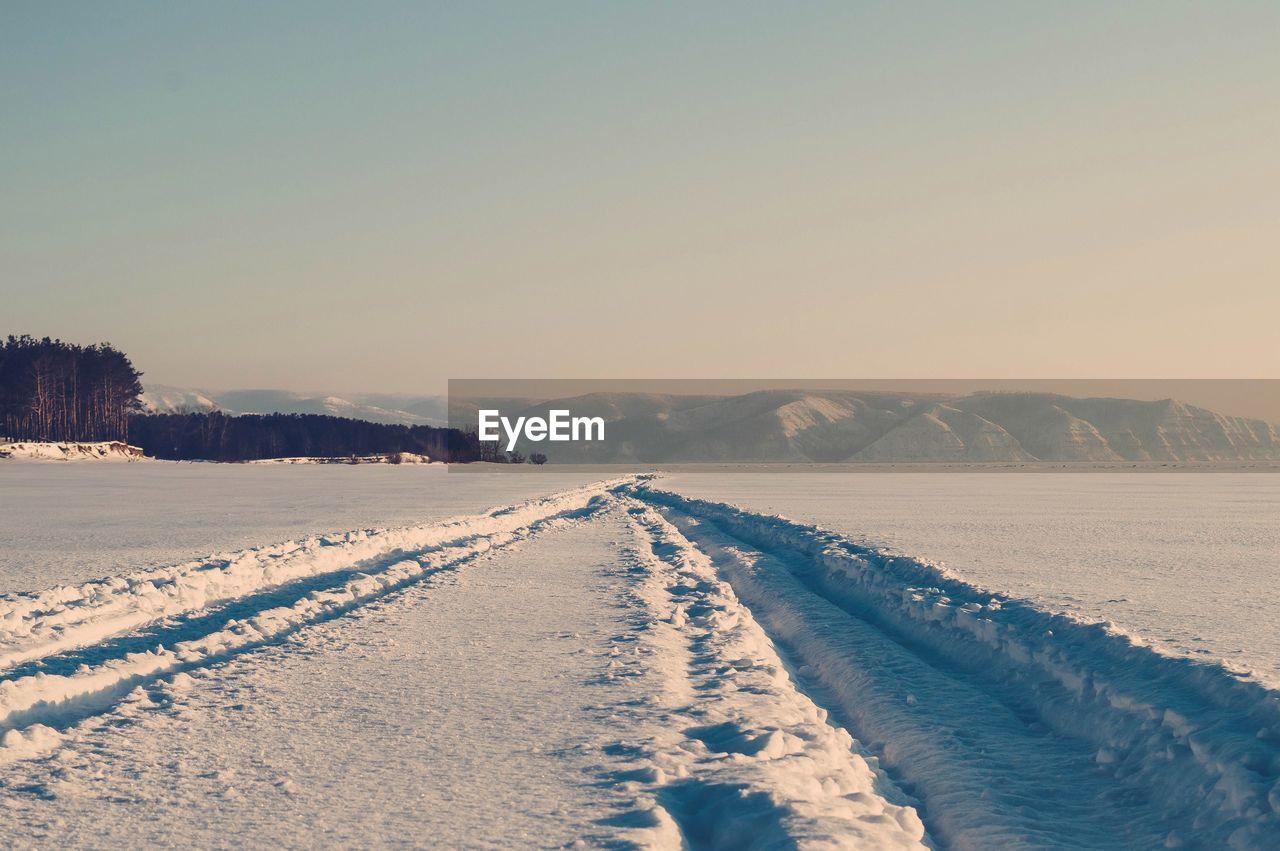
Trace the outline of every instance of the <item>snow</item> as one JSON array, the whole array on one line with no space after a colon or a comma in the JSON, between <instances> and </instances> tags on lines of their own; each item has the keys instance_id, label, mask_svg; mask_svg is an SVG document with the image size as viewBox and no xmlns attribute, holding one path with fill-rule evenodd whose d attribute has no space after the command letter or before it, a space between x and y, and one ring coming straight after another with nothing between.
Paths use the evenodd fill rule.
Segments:
<instances>
[{"instance_id":1,"label":"snow","mask_svg":"<svg viewBox=\"0 0 1280 851\"><path fill-rule=\"evenodd\" d=\"M201 391L164 385L146 385L139 399L143 412L162 414L176 413L204 413L219 410L220 406Z\"/></svg>"},{"instance_id":2,"label":"snow","mask_svg":"<svg viewBox=\"0 0 1280 851\"><path fill-rule=\"evenodd\" d=\"M145 412L163 414L220 411L229 415L255 413L292 413L343 416L383 423L413 425L445 425L447 420L445 398L440 396L388 395L371 394L341 395L321 393L306 394L283 390L240 390L212 391L151 384L147 384L139 398Z\"/></svg>"},{"instance_id":3,"label":"snow","mask_svg":"<svg viewBox=\"0 0 1280 851\"><path fill-rule=\"evenodd\" d=\"M0 460L7 461L100 461L133 462L146 460L142 449L117 441L57 443L53 442L22 442L0 443Z\"/></svg>"},{"instance_id":4,"label":"snow","mask_svg":"<svg viewBox=\"0 0 1280 851\"><path fill-rule=\"evenodd\" d=\"M673 823L695 847L732 848L753 845L784 847L802 837L806 847L921 848L925 829L914 809L877 767L877 760L854 750L854 742L844 729L828 724L827 713L798 691L765 633L738 600L730 585L719 579L710 560L651 509L631 499L629 503L640 584L637 594L650 614L636 636L631 665L655 668L662 680L649 700L666 710L654 736L630 743L628 774L653 797L653 823L658 830Z\"/></svg>"},{"instance_id":5,"label":"snow","mask_svg":"<svg viewBox=\"0 0 1280 851\"><path fill-rule=\"evenodd\" d=\"M785 404L776 409L775 413L784 435L789 438L795 438L807 430L831 423L855 414L852 406L834 400L811 396L807 396Z\"/></svg>"},{"instance_id":6,"label":"snow","mask_svg":"<svg viewBox=\"0 0 1280 851\"><path fill-rule=\"evenodd\" d=\"M121 465L0 464L0 592L34 591L193 560L212 561L229 558L235 551L350 530L422 524L584 484L598 477L591 473L561 473L548 467L451 474L445 465L265 465L157 463Z\"/></svg>"},{"instance_id":7,"label":"snow","mask_svg":"<svg viewBox=\"0 0 1280 851\"><path fill-rule=\"evenodd\" d=\"M385 555L379 564L365 557L365 548L330 545L344 551L339 558L355 575L340 584L316 589L291 605L266 608L227 621L223 629L143 652L130 652L99 665L80 664L73 674L9 674L0 685L0 728L6 731L0 746L0 762L29 756L38 748L57 744L47 726L94 712L140 685L192 668L207 668L210 663L261 645L276 642L305 625L333 617L477 555L527 537L545 525L567 522L563 515L584 508L603 493L602 488L580 490L477 517L436 526L387 534L376 546ZM220 599L206 593L204 572L199 567L169 576L132 578L127 585L118 581L107 583L125 599L98 603L98 589L84 587L87 596L59 605L40 599L20 601L17 614L27 615L18 627L20 634L55 635L52 639L9 655L1 665L7 669L20 659L44 658L67 648L96 643L167 615L204 608ZM247 597L254 591L291 579L267 566L250 564L239 594L226 596ZM59 631L61 611L79 606L89 610L74 630ZM166 607L150 600L151 588L176 588L175 601ZM13 623L15 612L5 612L2 620ZM413 558L401 558L409 549L417 551ZM59 621L46 628L47 619Z\"/></svg>"},{"instance_id":8,"label":"snow","mask_svg":"<svg viewBox=\"0 0 1280 851\"><path fill-rule=\"evenodd\" d=\"M687 495L733 503L757 512L784 515L851 536L858 542L936 563L978 585L1084 619L1108 623L1172 655L1216 660L1280 688L1280 598L1273 593L1275 571L1280 567L1280 477L1264 473L1105 472L799 473L671 474L663 485Z\"/></svg>"},{"instance_id":9,"label":"snow","mask_svg":"<svg viewBox=\"0 0 1280 851\"><path fill-rule=\"evenodd\" d=\"M1280 707L1277 693L1220 666L1163 655L1103 626L1060 615L979 588L922 561L879 551L815 527L644 487L636 495L656 507L714 562L744 601L814 681L814 689L831 694L855 734L873 743L892 774L920 796L931 832L951 847L1003 847L1043 841L1055 847L1145 847L1165 841L1239 847L1274 847L1280 840Z\"/></svg>"},{"instance_id":10,"label":"snow","mask_svg":"<svg viewBox=\"0 0 1280 851\"><path fill-rule=\"evenodd\" d=\"M414 453L403 452L388 454L342 457L315 457L311 456L258 459L247 462L252 464L281 465L356 464L424 464L431 463L431 459L425 455Z\"/></svg>"},{"instance_id":11,"label":"snow","mask_svg":"<svg viewBox=\"0 0 1280 851\"><path fill-rule=\"evenodd\" d=\"M1206 507L1218 487L1237 493L1233 518L1260 535L1245 506L1266 503L1269 486L1245 477L1187 485L1169 476L1068 478L862 475L686 475L593 480L585 474L526 470L450 475L438 468L172 465L15 465L0 482L0 529L28 555L0 562L10 592L0 605L0 831L18 847L145 845L374 846L741 848L1274 847L1280 840L1280 696L1257 678L1235 674L1207 655L1192 661L1078 614L1054 614L1049 597L989 591L962 569L974 555L992 551L995 564L1018 556L1028 588L1078 590L1046 517L1109 486L1129 496L1098 507L1099 515L1147 529L1152 504L1185 525L1176 493L1199 503L1220 552L1231 524ZM964 557L960 572L866 542L854 533L887 529L896 515L899 548L910 546L912 529L935 528ZM1039 542L1012 549L980 511L983 493L1025 524L1007 535ZM727 504L754 500L832 518L822 528ZM64 548L82 526L113 531L95 543ZM1141 582L1109 564L1112 594ZM939 509L968 488L970 505Z\"/></svg>"},{"instance_id":12,"label":"snow","mask_svg":"<svg viewBox=\"0 0 1280 851\"><path fill-rule=\"evenodd\" d=\"M583 837L596 846L616 833L615 828L599 823L634 805L633 797L598 780L599 746L618 738L609 715L582 709L607 697L607 688L594 683L609 664L608 640L624 627L617 608L625 579L606 572L616 528L580 524L443 571L388 597L206 670L193 670L177 687L162 682L143 688L109 718L70 733L58 757L0 767L1 825L17 847L367 847L412 846L495 848L563 846Z\"/></svg>"},{"instance_id":13,"label":"snow","mask_svg":"<svg viewBox=\"0 0 1280 851\"><path fill-rule=\"evenodd\" d=\"M289 583L343 570L380 570L398 583L430 567L401 561L403 554L438 550L454 557L504 542L504 538L549 517L584 507L590 499L603 493L602 484L484 514L415 527L385 530L368 530L310 538L234 554L226 558L203 560L75 585L62 585L38 592L10 596L0 602L0 670L66 650L95 643L159 619L187 613ZM76 690L60 691L62 684L51 685L46 677L31 683L10 679L0 684L0 726L16 701L39 702L51 687L61 700ZM383 576L369 577L362 572L338 592L353 601L377 590ZM302 615L313 618L316 612L304 605ZM21 685L30 686L17 698L13 692ZM283 627L266 623L265 629L277 630ZM242 634L230 643L244 643Z\"/></svg>"},{"instance_id":14,"label":"snow","mask_svg":"<svg viewBox=\"0 0 1280 851\"><path fill-rule=\"evenodd\" d=\"M558 447L552 462L676 464L680 463L866 463L916 462L1037 464L1044 462L1123 465L1262 466L1273 470L1280 457L1280 426L1259 420L1224 415L1171 400L1143 401L1113 398L1076 398L1044 393L928 394L905 399L901 393L779 389L724 396L679 396L626 393L595 393L526 405L513 399L496 406L469 399L471 406L502 408L504 415L544 415L549 408L605 418L609 437L603 444ZM527 453L538 448L526 440L518 448Z\"/></svg>"}]
</instances>

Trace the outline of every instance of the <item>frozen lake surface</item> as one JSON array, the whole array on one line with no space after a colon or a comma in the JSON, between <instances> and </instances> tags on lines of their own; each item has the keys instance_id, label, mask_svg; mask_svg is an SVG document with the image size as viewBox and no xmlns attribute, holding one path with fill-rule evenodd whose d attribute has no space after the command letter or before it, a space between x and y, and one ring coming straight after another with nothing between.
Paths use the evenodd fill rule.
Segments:
<instances>
[{"instance_id":1,"label":"frozen lake surface","mask_svg":"<svg viewBox=\"0 0 1280 851\"><path fill-rule=\"evenodd\" d=\"M732 503L753 511L782 515L844 533L862 542L939 563L978 585L1032 601L1051 611L1064 611L1114 624L1175 654L1215 658L1248 669L1273 686L1280 684L1280 596L1273 591L1280 578L1280 475L1261 473L1005 473L999 472L779 473L678 473L662 478L661 486L692 496Z\"/></svg>"},{"instance_id":2,"label":"frozen lake surface","mask_svg":"<svg viewBox=\"0 0 1280 851\"><path fill-rule=\"evenodd\" d=\"M830 847L921 848L925 828L909 799L791 679L767 637L708 564L674 564L663 559L615 489L630 480L573 486L596 476L543 470L453 474L438 469L284 468L137 465L131 468L5 467L6 532L26 556L6 563L19 579L0 602L0 828L13 847L89 848L125 844L216 848L234 845L285 847L681 847L686 835L726 848L758 841L778 848L806 836ZM246 541L258 544L241 552L200 553ZM394 525L408 526L350 533L343 528ZM167 558L173 566L139 568Z\"/></svg>"},{"instance_id":3,"label":"frozen lake surface","mask_svg":"<svg viewBox=\"0 0 1280 851\"><path fill-rule=\"evenodd\" d=\"M1274 580L1280 479L1263 474L693 473L601 480L600 470L511 469L461 473L438 468L4 464L0 482L0 830L16 847L85 847L132 842L200 847L373 845L729 847L989 848L1274 847L1280 840L1280 702L1275 691L1223 668L1221 659L1272 681L1276 667Z\"/></svg>"},{"instance_id":4,"label":"frozen lake surface","mask_svg":"<svg viewBox=\"0 0 1280 851\"><path fill-rule=\"evenodd\" d=\"M453 473L441 465L273 465L176 463L92 464L7 462L0 466L0 593L31 590L307 536L372 527L416 524L467 513L598 479L590 473L558 473L550 469Z\"/></svg>"}]
</instances>

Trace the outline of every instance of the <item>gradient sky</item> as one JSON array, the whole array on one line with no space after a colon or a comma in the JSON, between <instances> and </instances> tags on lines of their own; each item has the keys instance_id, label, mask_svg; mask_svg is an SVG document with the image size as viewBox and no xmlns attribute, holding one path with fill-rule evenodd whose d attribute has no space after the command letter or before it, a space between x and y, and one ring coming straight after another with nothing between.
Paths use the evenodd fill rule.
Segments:
<instances>
[{"instance_id":1,"label":"gradient sky","mask_svg":"<svg viewBox=\"0 0 1280 851\"><path fill-rule=\"evenodd\" d=\"M449 376L585 377L1280 377L1280 2L836 3L4 3L0 14L0 331L116 342L153 381L191 386L437 392Z\"/></svg>"}]
</instances>

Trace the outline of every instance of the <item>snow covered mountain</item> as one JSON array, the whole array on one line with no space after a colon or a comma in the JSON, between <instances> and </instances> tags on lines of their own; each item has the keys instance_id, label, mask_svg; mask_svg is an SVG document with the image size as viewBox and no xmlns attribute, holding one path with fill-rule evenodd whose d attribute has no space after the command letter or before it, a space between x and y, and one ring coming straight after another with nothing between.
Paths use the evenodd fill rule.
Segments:
<instances>
[{"instance_id":1,"label":"snow covered mountain","mask_svg":"<svg viewBox=\"0 0 1280 851\"><path fill-rule=\"evenodd\" d=\"M529 405L511 412L518 416L543 415L551 408L569 409L574 415L603 416L608 424L604 443L520 445L523 451L544 451L560 462L947 462L1111 461L1201 463L1280 460L1280 427L1260 420L1224 415L1173 400L1149 401L1109 398L1078 398L1042 393L980 393L963 396L837 391L773 390L728 397L633 394L596 394Z\"/></svg>"},{"instance_id":2,"label":"snow covered mountain","mask_svg":"<svg viewBox=\"0 0 1280 851\"><path fill-rule=\"evenodd\" d=\"M380 423L442 425L445 420L445 403L442 397L382 394L364 394L352 396L298 393L289 391L252 389L211 392L161 385L147 385L140 399L147 413L178 413L220 411L229 414L276 413L320 414L360 419Z\"/></svg>"},{"instance_id":3,"label":"snow covered mountain","mask_svg":"<svg viewBox=\"0 0 1280 851\"><path fill-rule=\"evenodd\" d=\"M397 424L455 425L473 421L478 403L514 416L545 415L550 408L568 409L576 416L600 416L609 424L604 443L520 445L522 451L545 451L557 462L976 462L1139 462L1202 463L1280 460L1280 426L1259 420L1221 414L1174 400L1146 401L1112 398L1079 398L1043 393L913 394L855 391L770 390L732 396L629 393L596 393L545 402L516 398L481 400L390 394L331 395L272 390L206 391L150 384L141 398L147 412L315 413Z\"/></svg>"},{"instance_id":4,"label":"snow covered mountain","mask_svg":"<svg viewBox=\"0 0 1280 851\"><path fill-rule=\"evenodd\" d=\"M143 393L139 398L145 412L150 413L183 413L206 412L220 409L219 405L203 393L199 391L163 385L146 385Z\"/></svg>"}]
</instances>

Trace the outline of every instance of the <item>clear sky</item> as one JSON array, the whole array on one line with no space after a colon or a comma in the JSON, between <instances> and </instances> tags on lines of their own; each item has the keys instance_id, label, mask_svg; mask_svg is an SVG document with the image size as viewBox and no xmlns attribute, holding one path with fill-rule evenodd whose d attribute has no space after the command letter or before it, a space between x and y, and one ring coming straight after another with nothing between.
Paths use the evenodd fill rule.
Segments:
<instances>
[{"instance_id":1,"label":"clear sky","mask_svg":"<svg viewBox=\"0 0 1280 851\"><path fill-rule=\"evenodd\" d=\"M119 344L152 381L191 386L437 392L447 377L1280 377L1280 2L853 2L836 3L4 3L0 11L0 330Z\"/></svg>"}]
</instances>

